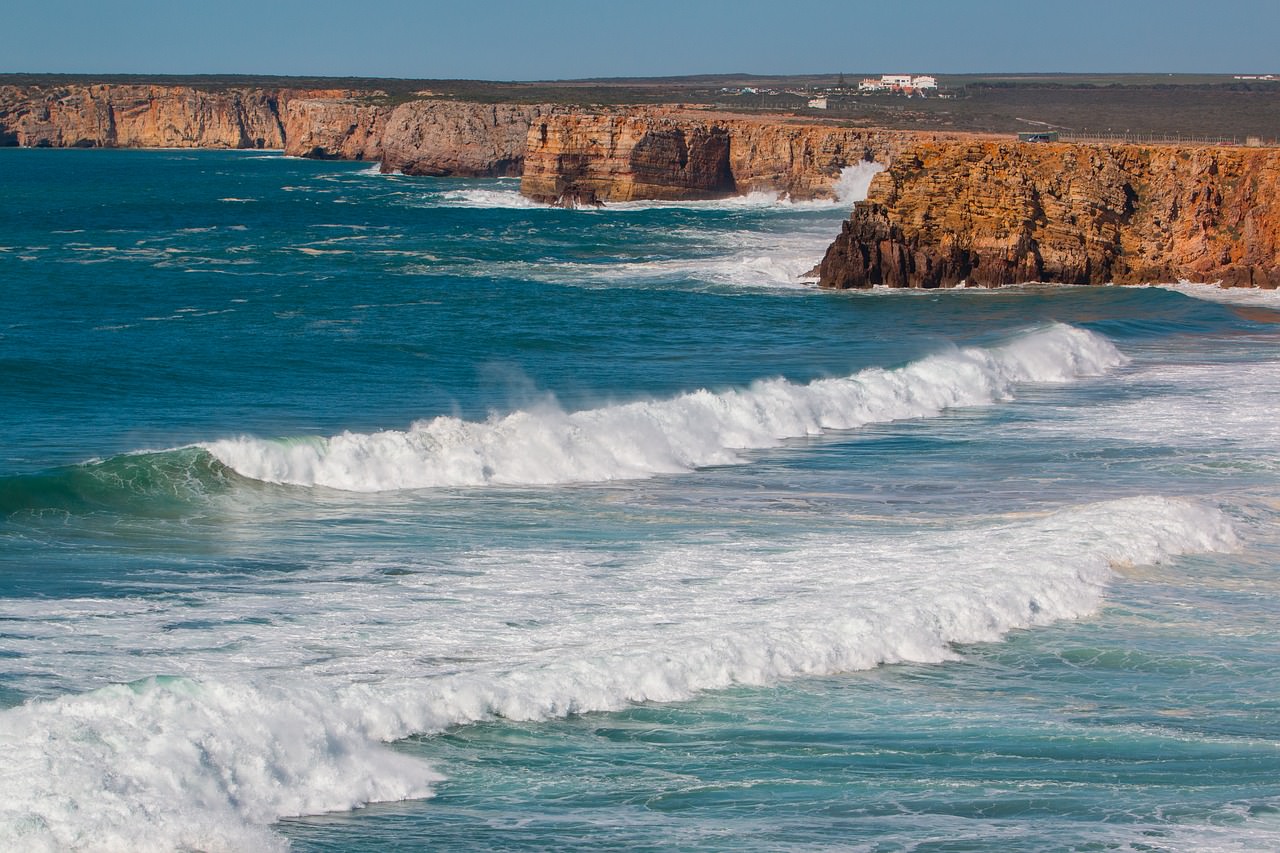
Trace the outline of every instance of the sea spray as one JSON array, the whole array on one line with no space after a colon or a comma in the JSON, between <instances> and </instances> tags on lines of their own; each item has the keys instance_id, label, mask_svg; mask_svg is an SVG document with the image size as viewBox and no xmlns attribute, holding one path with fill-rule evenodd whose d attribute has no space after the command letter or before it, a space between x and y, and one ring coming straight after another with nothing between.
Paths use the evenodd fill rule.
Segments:
<instances>
[{"instance_id":1,"label":"sea spray","mask_svg":"<svg viewBox=\"0 0 1280 853\"><path fill-rule=\"evenodd\" d=\"M362 491L492 485L539 485L614 481L690 471L699 467L742 463L742 451L773 448L785 440L904 419L936 416L949 408L987 405L1012 398L1019 383L1062 382L1100 374L1123 363L1125 359L1107 339L1082 329L1054 323L999 347L952 349L896 369L871 368L844 378L819 380L803 385L780 379L758 381L747 388L715 392L703 389L661 401L628 403L569 413L552 404L474 422L444 416L416 423L408 430L342 434L328 438L276 440L242 437L203 444L218 460L243 476L267 482Z\"/></svg>"}]
</instances>

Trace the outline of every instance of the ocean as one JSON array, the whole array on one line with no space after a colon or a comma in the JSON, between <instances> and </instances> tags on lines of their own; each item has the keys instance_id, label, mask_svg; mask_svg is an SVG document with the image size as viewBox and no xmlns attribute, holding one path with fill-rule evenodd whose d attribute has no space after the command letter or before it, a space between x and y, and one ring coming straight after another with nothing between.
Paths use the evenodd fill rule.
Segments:
<instances>
[{"instance_id":1,"label":"ocean","mask_svg":"<svg viewBox=\"0 0 1280 853\"><path fill-rule=\"evenodd\" d=\"M1 150L0 179L0 848L7 850L491 850L1232 851L1280 849L1280 298L1197 285L824 292L805 280L873 173L867 165L846 172L840 202L793 203L768 196L560 211L525 202L515 181L382 176L366 164L299 160L261 152Z\"/></svg>"}]
</instances>

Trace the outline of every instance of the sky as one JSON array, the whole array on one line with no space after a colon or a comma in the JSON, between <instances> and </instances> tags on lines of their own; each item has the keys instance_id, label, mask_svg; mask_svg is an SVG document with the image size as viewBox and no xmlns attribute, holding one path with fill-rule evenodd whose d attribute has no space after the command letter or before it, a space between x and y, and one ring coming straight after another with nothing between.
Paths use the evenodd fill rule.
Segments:
<instances>
[{"instance_id":1,"label":"sky","mask_svg":"<svg viewBox=\"0 0 1280 853\"><path fill-rule=\"evenodd\" d=\"M1280 73L1280 0L876 0L623 0L417 0L163 0L0 0L1 72L130 73L222 73L506 80L539 80L745 72L754 74L1071 72Z\"/></svg>"}]
</instances>

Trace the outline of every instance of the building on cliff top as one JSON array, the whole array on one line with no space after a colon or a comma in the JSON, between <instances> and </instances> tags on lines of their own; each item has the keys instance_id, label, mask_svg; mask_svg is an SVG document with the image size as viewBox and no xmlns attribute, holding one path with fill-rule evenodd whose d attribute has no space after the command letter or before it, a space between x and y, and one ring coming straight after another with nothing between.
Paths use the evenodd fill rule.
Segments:
<instances>
[{"instance_id":1,"label":"building on cliff top","mask_svg":"<svg viewBox=\"0 0 1280 853\"><path fill-rule=\"evenodd\" d=\"M878 80L871 78L867 78L861 81L858 87L859 92L888 92L906 94L938 89L938 84L935 77L928 75L901 75L885 74Z\"/></svg>"}]
</instances>

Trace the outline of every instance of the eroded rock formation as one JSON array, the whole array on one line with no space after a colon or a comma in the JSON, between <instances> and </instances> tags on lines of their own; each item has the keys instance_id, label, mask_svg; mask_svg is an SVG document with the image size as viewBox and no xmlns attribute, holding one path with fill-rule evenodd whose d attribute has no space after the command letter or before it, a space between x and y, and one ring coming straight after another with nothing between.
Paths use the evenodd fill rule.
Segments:
<instances>
[{"instance_id":1,"label":"eroded rock formation","mask_svg":"<svg viewBox=\"0 0 1280 853\"><path fill-rule=\"evenodd\" d=\"M607 202L640 199L708 199L761 190L783 193L797 199L830 198L842 169L863 159L888 159L912 137L904 133L695 115L657 108L605 113L571 113L542 117L530 127L521 192L535 200L558 204L584 195Z\"/></svg>"},{"instance_id":2,"label":"eroded rock formation","mask_svg":"<svg viewBox=\"0 0 1280 853\"><path fill-rule=\"evenodd\" d=\"M888 170L875 178L867 201L858 205L820 265L820 285L830 288L954 286L962 281L987 286L1036 281L1087 284L1190 280L1273 287L1280 285L1280 150L1177 146L1037 144L966 140L917 142L899 151Z\"/></svg>"}]
</instances>

